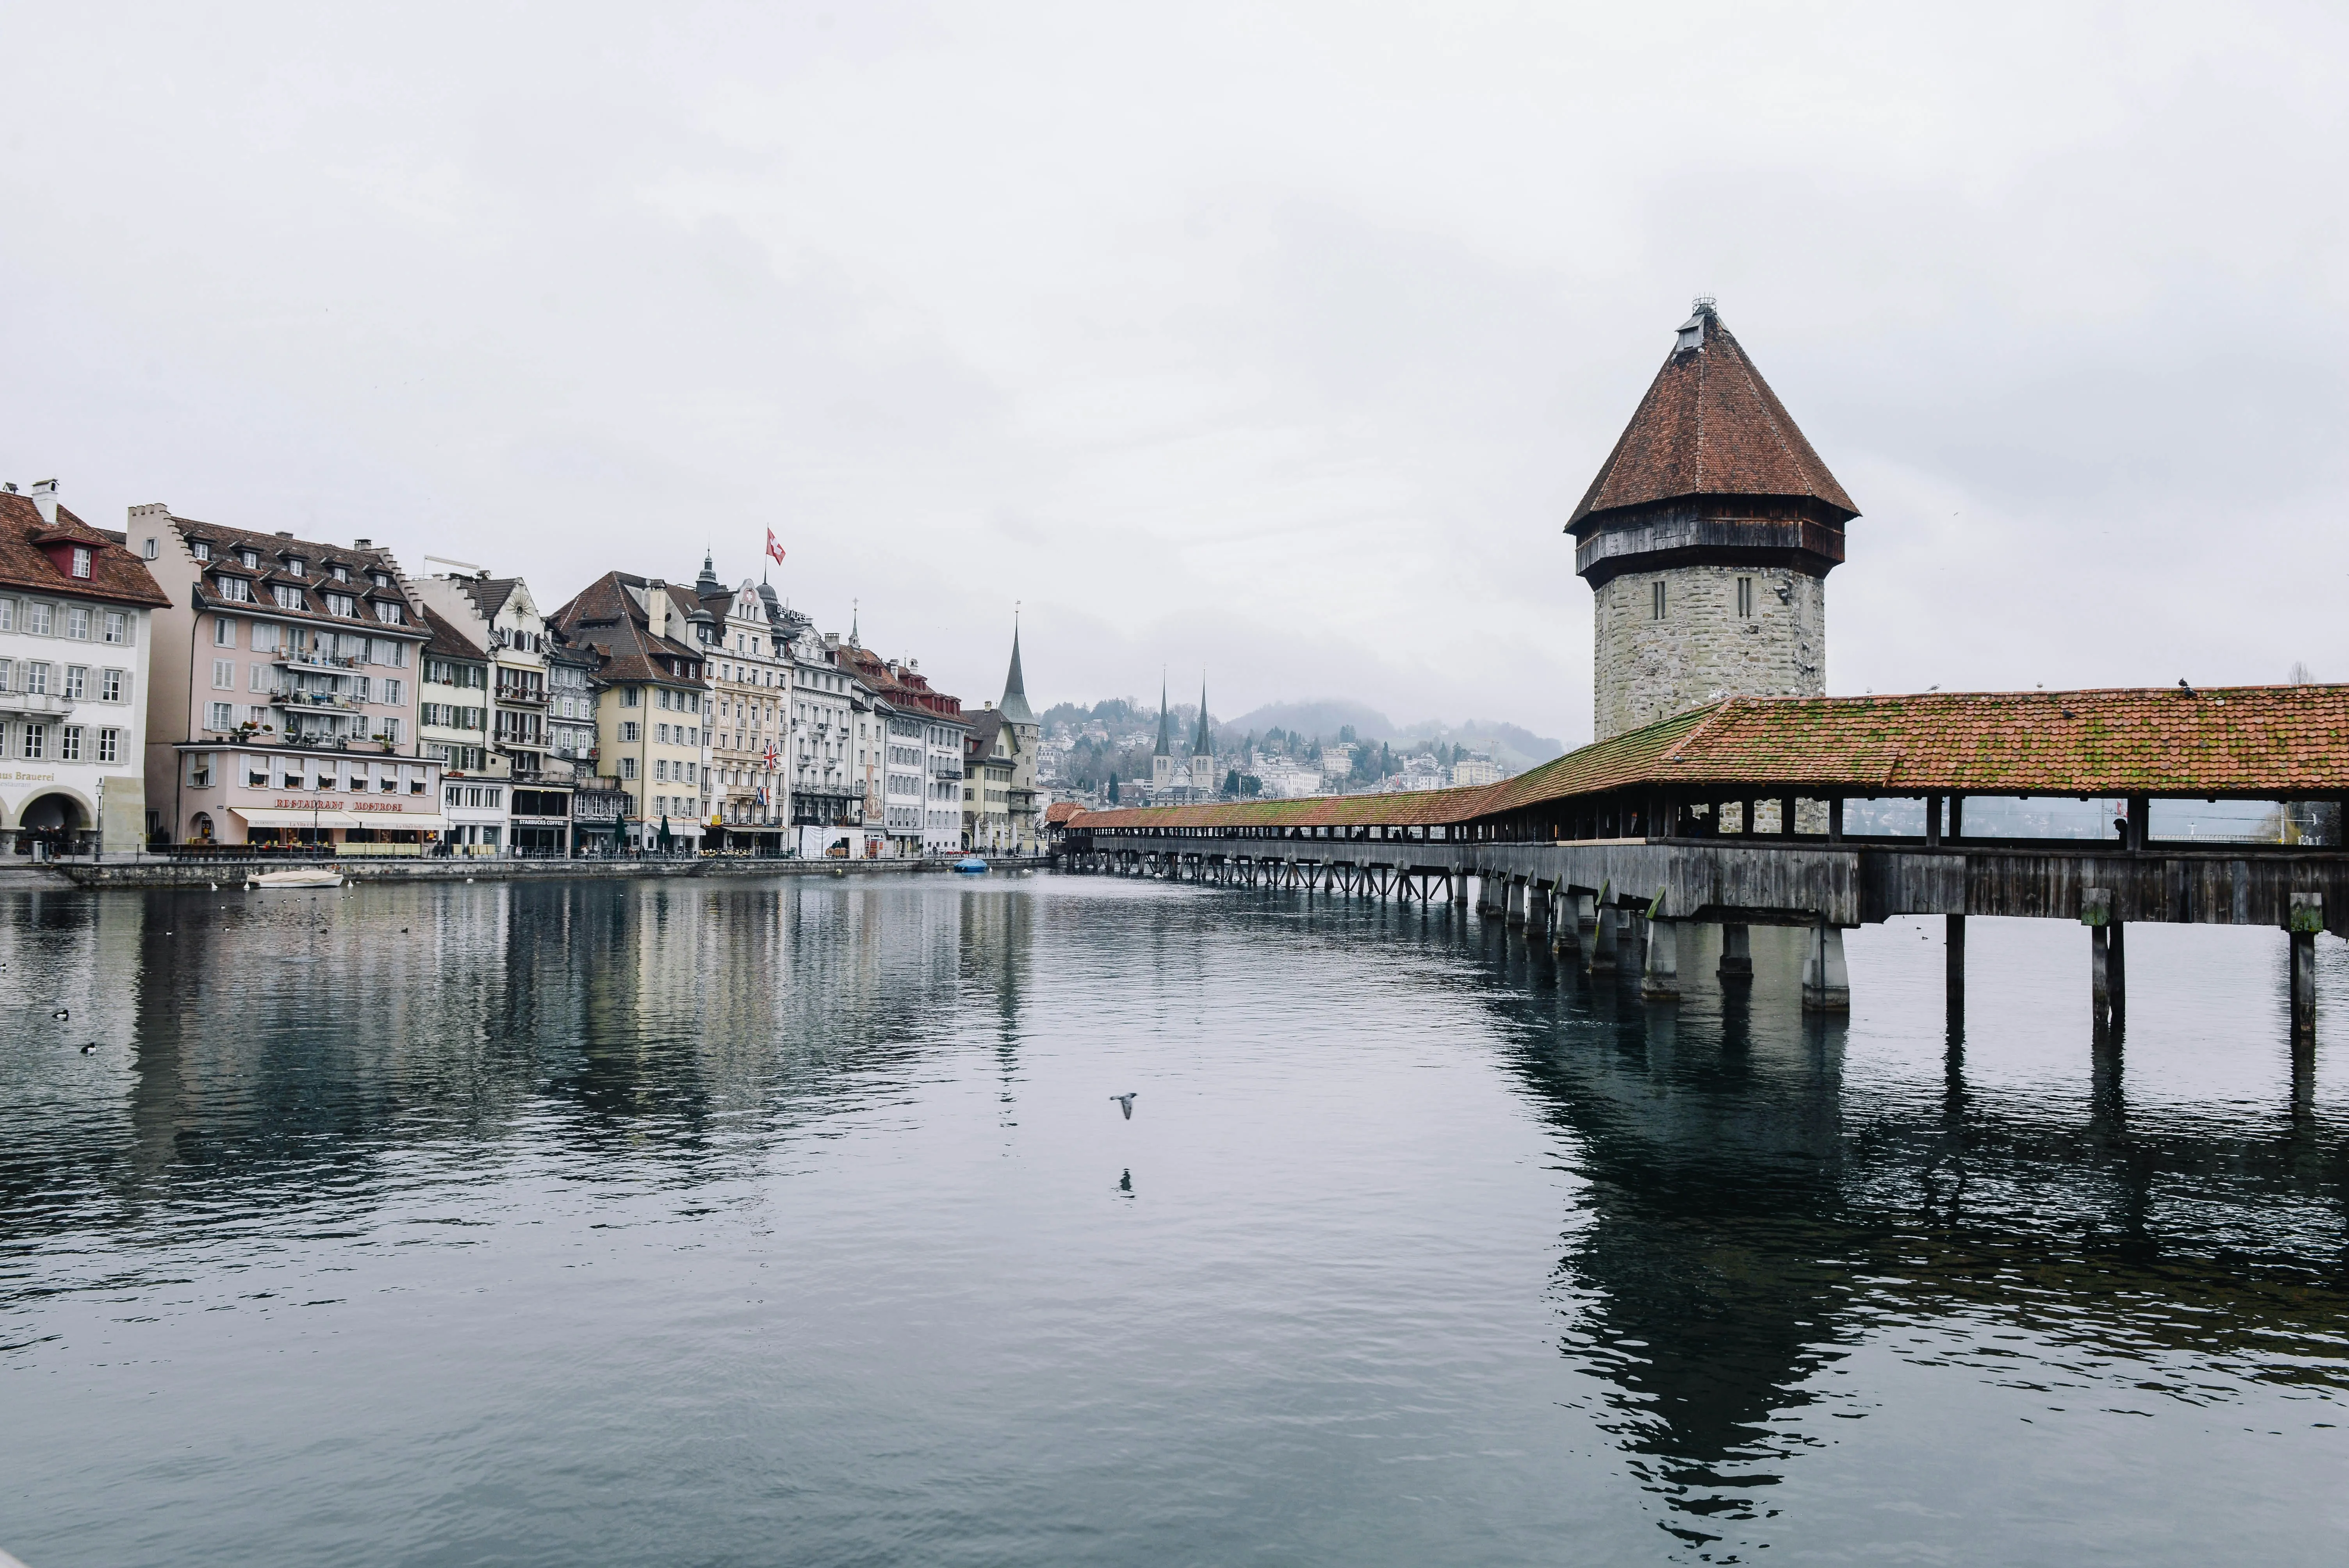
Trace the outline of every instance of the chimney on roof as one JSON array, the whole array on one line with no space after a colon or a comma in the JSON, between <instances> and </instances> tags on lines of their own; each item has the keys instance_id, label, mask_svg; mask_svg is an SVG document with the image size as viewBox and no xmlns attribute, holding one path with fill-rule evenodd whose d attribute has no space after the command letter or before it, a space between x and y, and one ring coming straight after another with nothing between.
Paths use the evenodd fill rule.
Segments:
<instances>
[{"instance_id":1,"label":"chimney on roof","mask_svg":"<svg viewBox=\"0 0 2349 1568\"><path fill-rule=\"evenodd\" d=\"M665 583L660 579L649 579L645 587L649 635L657 640L667 637L667 614L669 604Z\"/></svg>"},{"instance_id":2,"label":"chimney on roof","mask_svg":"<svg viewBox=\"0 0 2349 1568\"><path fill-rule=\"evenodd\" d=\"M370 538L362 537L354 539L354 548L359 550L370 550L372 546Z\"/></svg>"},{"instance_id":3,"label":"chimney on roof","mask_svg":"<svg viewBox=\"0 0 2349 1568\"><path fill-rule=\"evenodd\" d=\"M34 483L29 492L39 512L45 526L54 526L57 521L57 482L54 478Z\"/></svg>"},{"instance_id":4,"label":"chimney on roof","mask_svg":"<svg viewBox=\"0 0 2349 1568\"><path fill-rule=\"evenodd\" d=\"M290 531L276 531L275 537L290 540L294 537Z\"/></svg>"}]
</instances>

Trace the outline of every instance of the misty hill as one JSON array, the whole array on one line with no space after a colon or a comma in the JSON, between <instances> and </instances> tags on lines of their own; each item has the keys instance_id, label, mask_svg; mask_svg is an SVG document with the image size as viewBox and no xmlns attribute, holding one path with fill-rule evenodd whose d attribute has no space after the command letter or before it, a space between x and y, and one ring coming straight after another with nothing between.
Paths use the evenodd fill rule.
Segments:
<instances>
[{"instance_id":1,"label":"misty hill","mask_svg":"<svg viewBox=\"0 0 2349 1568\"><path fill-rule=\"evenodd\" d=\"M1515 772L1563 754L1563 742L1503 721L1472 720L1455 726L1431 720L1399 727L1383 713L1362 703L1340 697L1265 705L1234 718L1213 717L1218 747L1236 748L1244 738L1277 729L1302 737L1335 741L1347 729L1362 741L1389 742L1400 748L1439 743L1486 753ZM1116 698L1089 706L1059 703L1040 716L1047 732L1061 723L1080 727L1091 719L1105 723L1113 733L1155 729L1156 704L1135 698ZM1177 703L1171 709L1173 732L1179 743L1186 741L1196 721L1196 705Z\"/></svg>"},{"instance_id":2,"label":"misty hill","mask_svg":"<svg viewBox=\"0 0 2349 1568\"><path fill-rule=\"evenodd\" d=\"M1216 718L1215 726L1219 744L1276 728L1305 736L1337 739L1341 729L1350 727L1359 738L1374 741L1396 738L1400 732L1385 715L1365 705L1342 698L1268 704L1236 718Z\"/></svg>"}]
</instances>

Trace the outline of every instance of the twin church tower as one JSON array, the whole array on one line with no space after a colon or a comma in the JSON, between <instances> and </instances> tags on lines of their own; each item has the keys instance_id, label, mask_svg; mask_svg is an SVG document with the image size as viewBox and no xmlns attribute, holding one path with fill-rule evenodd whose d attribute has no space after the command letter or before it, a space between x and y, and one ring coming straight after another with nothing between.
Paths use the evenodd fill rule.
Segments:
<instances>
[{"instance_id":1,"label":"twin church tower","mask_svg":"<svg viewBox=\"0 0 2349 1568\"><path fill-rule=\"evenodd\" d=\"M1566 525L1576 541L1576 569L1595 593L1595 738L1600 740L1726 696L1824 694L1826 577L1845 557L1845 525L1859 513L1705 297L1699 299L1643 400Z\"/></svg>"}]
</instances>

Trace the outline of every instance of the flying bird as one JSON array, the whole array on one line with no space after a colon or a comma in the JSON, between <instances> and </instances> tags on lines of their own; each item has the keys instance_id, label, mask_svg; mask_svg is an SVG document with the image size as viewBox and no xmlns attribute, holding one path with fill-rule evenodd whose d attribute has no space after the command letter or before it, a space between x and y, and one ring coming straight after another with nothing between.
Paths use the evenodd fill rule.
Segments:
<instances>
[{"instance_id":1,"label":"flying bird","mask_svg":"<svg viewBox=\"0 0 2349 1568\"><path fill-rule=\"evenodd\" d=\"M54 1009L50 1015L53 1020L63 1021L69 1019L69 1009L61 1006Z\"/></svg>"},{"instance_id":2,"label":"flying bird","mask_svg":"<svg viewBox=\"0 0 2349 1568\"><path fill-rule=\"evenodd\" d=\"M1108 1098L1120 1104L1123 1118L1128 1120L1132 1118L1136 1092L1130 1092L1121 1095L1113 1095Z\"/></svg>"},{"instance_id":3,"label":"flying bird","mask_svg":"<svg viewBox=\"0 0 2349 1568\"><path fill-rule=\"evenodd\" d=\"M92 1041L85 1044L79 1047L80 1054L93 1054L97 1048L97 1042Z\"/></svg>"}]
</instances>

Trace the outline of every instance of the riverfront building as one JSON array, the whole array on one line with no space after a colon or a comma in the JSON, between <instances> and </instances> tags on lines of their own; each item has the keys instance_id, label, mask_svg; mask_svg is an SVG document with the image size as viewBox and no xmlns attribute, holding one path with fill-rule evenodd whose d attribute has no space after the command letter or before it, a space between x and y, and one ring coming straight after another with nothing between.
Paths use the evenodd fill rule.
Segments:
<instances>
[{"instance_id":1,"label":"riverfront building","mask_svg":"<svg viewBox=\"0 0 2349 1568\"><path fill-rule=\"evenodd\" d=\"M448 826L440 810L440 762L418 754L421 650L431 635L395 559L363 538L345 547L178 518L160 503L131 507L127 538L172 603L156 611L146 717L146 808L150 837L167 842L330 842L358 853L418 853Z\"/></svg>"},{"instance_id":2,"label":"riverfront building","mask_svg":"<svg viewBox=\"0 0 2349 1568\"><path fill-rule=\"evenodd\" d=\"M899 858L952 852L962 844L961 793L971 719L963 714L959 698L933 689L915 661L888 661L853 643L840 651L843 666L854 676L852 693L864 696L858 742L868 779L867 828L881 828L879 853Z\"/></svg>"},{"instance_id":3,"label":"riverfront building","mask_svg":"<svg viewBox=\"0 0 2349 1568\"><path fill-rule=\"evenodd\" d=\"M712 844L773 855L785 852L791 834L790 775L785 758L793 662L790 648L800 618L784 610L771 585L747 580L729 590L715 574L713 559L707 554L694 590L700 605L712 617L707 624L713 705L708 821Z\"/></svg>"},{"instance_id":4,"label":"riverfront building","mask_svg":"<svg viewBox=\"0 0 2349 1568\"><path fill-rule=\"evenodd\" d=\"M786 647L793 666L786 759L790 774L790 811L798 853L807 856L863 853L864 793L861 780L854 773L852 677L840 666L841 639L837 634L817 634L811 624L794 623L788 628Z\"/></svg>"},{"instance_id":5,"label":"riverfront building","mask_svg":"<svg viewBox=\"0 0 2349 1568\"><path fill-rule=\"evenodd\" d=\"M478 570L426 577L417 586L426 605L483 651L487 663L487 756L478 781L465 786L467 802L499 803L510 813L506 842L516 851L537 854L564 853L571 847L571 799L576 747L574 720L562 726L570 758L558 754L553 717L557 700L584 696L587 688L581 661L568 661L562 666L566 684L559 693L554 686L555 640L523 579L495 578Z\"/></svg>"},{"instance_id":6,"label":"riverfront building","mask_svg":"<svg viewBox=\"0 0 2349 1568\"><path fill-rule=\"evenodd\" d=\"M98 840L109 851L137 848L145 832L144 715L150 676L150 616L170 602L123 536L94 529L58 504L55 480L46 480L22 494L12 484L0 490L0 852L76 852Z\"/></svg>"},{"instance_id":7,"label":"riverfront building","mask_svg":"<svg viewBox=\"0 0 2349 1568\"><path fill-rule=\"evenodd\" d=\"M553 624L564 641L597 655L599 766L629 801L619 836L623 847L639 851L661 847L664 831L671 847L697 851L701 841L701 794L706 769L709 690L705 672L709 649L694 634L692 619L700 607L664 581L608 572L554 614Z\"/></svg>"},{"instance_id":8,"label":"riverfront building","mask_svg":"<svg viewBox=\"0 0 2349 1568\"><path fill-rule=\"evenodd\" d=\"M445 841L460 854L498 854L508 843L507 783L502 768L492 767L486 744L490 661L486 654L427 603L422 613L430 638L423 650L421 699L419 708L419 755L441 762L443 814L450 820Z\"/></svg>"}]
</instances>

